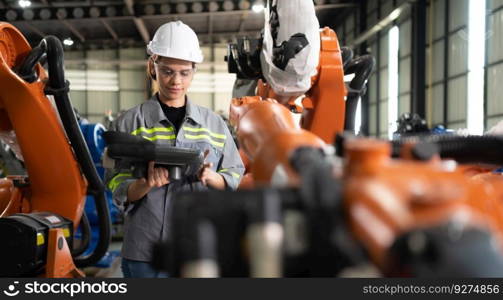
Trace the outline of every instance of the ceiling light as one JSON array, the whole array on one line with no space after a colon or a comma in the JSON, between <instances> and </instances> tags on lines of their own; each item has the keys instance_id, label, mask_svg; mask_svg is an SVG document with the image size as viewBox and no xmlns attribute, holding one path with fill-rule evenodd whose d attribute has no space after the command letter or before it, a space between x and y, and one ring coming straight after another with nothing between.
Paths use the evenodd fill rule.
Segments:
<instances>
[{"instance_id":1,"label":"ceiling light","mask_svg":"<svg viewBox=\"0 0 503 300\"><path fill-rule=\"evenodd\" d=\"M208 6L208 8L210 12L214 12L218 11L219 7L218 3L214 1L211 1Z\"/></svg>"},{"instance_id":2,"label":"ceiling light","mask_svg":"<svg viewBox=\"0 0 503 300\"><path fill-rule=\"evenodd\" d=\"M72 13L74 17L78 19L83 17L85 13L83 8L79 7L75 8L74 8Z\"/></svg>"},{"instance_id":3,"label":"ceiling light","mask_svg":"<svg viewBox=\"0 0 503 300\"><path fill-rule=\"evenodd\" d=\"M17 19L18 15L18 13L14 10L8 10L5 14L6 19L9 21L13 21Z\"/></svg>"},{"instance_id":4,"label":"ceiling light","mask_svg":"<svg viewBox=\"0 0 503 300\"><path fill-rule=\"evenodd\" d=\"M146 6L145 4L144 11L146 15L154 15L156 11L155 6L152 4L147 4Z\"/></svg>"},{"instance_id":5,"label":"ceiling light","mask_svg":"<svg viewBox=\"0 0 503 300\"><path fill-rule=\"evenodd\" d=\"M117 14L117 9L115 7L111 6L110 6L108 7L107 7L105 11L106 15L106 16L111 17L115 17Z\"/></svg>"},{"instance_id":6,"label":"ceiling light","mask_svg":"<svg viewBox=\"0 0 503 300\"><path fill-rule=\"evenodd\" d=\"M29 9L23 11L23 18L26 20L33 20L35 14L34 14L33 10Z\"/></svg>"},{"instance_id":7,"label":"ceiling light","mask_svg":"<svg viewBox=\"0 0 503 300\"><path fill-rule=\"evenodd\" d=\"M31 1L27 0L19 0L18 2L19 6L23 8L31 6Z\"/></svg>"},{"instance_id":8,"label":"ceiling light","mask_svg":"<svg viewBox=\"0 0 503 300\"><path fill-rule=\"evenodd\" d=\"M51 18L51 11L49 9L45 8L40 10L39 15L42 20L49 20L47 19Z\"/></svg>"},{"instance_id":9,"label":"ceiling light","mask_svg":"<svg viewBox=\"0 0 503 300\"><path fill-rule=\"evenodd\" d=\"M176 9L177 13L178 13L182 14L187 12L188 9L187 4L183 3L180 3L176 5Z\"/></svg>"},{"instance_id":10,"label":"ceiling light","mask_svg":"<svg viewBox=\"0 0 503 300\"><path fill-rule=\"evenodd\" d=\"M241 0L239 3L239 8L242 10L248 10L250 7L250 2L247 0Z\"/></svg>"},{"instance_id":11,"label":"ceiling light","mask_svg":"<svg viewBox=\"0 0 503 300\"><path fill-rule=\"evenodd\" d=\"M67 17L68 13L64 8L58 8L56 12L56 15L58 19L65 19Z\"/></svg>"},{"instance_id":12,"label":"ceiling light","mask_svg":"<svg viewBox=\"0 0 503 300\"><path fill-rule=\"evenodd\" d=\"M252 9L255 13L259 13L263 11L265 7L263 0L256 0L253 5L252 8Z\"/></svg>"},{"instance_id":13,"label":"ceiling light","mask_svg":"<svg viewBox=\"0 0 503 300\"><path fill-rule=\"evenodd\" d=\"M196 2L192 4L192 11L195 13L201 13L203 10L204 9L202 3L198 2Z\"/></svg>"},{"instance_id":14,"label":"ceiling light","mask_svg":"<svg viewBox=\"0 0 503 300\"><path fill-rule=\"evenodd\" d=\"M169 4L162 4L160 7L161 14L164 14L165 15L170 13L171 9Z\"/></svg>"},{"instance_id":15,"label":"ceiling light","mask_svg":"<svg viewBox=\"0 0 503 300\"><path fill-rule=\"evenodd\" d=\"M97 7L91 7L89 10L89 14L91 18L96 18L100 17L101 13L100 9Z\"/></svg>"},{"instance_id":16,"label":"ceiling light","mask_svg":"<svg viewBox=\"0 0 503 300\"><path fill-rule=\"evenodd\" d=\"M223 2L223 7L224 11L230 11L234 10L234 5L233 1L227 0Z\"/></svg>"},{"instance_id":17,"label":"ceiling light","mask_svg":"<svg viewBox=\"0 0 503 300\"><path fill-rule=\"evenodd\" d=\"M74 42L71 38L67 38L63 40L63 44L67 46L71 46L75 43Z\"/></svg>"}]
</instances>

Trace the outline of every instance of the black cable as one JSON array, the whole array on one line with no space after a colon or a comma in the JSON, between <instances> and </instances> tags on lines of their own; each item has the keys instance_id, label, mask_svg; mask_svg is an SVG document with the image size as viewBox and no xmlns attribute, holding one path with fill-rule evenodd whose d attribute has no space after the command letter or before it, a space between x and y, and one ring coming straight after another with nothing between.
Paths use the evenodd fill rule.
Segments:
<instances>
[{"instance_id":1,"label":"black cable","mask_svg":"<svg viewBox=\"0 0 503 300\"><path fill-rule=\"evenodd\" d=\"M478 163L499 165L503 165L503 137L497 136L468 136L446 135L432 135L430 136L421 136L405 138L399 140L393 141L393 156L398 157L403 144L408 141L419 142L418 145L426 143L437 145L439 157L446 159L452 159L460 163Z\"/></svg>"},{"instance_id":2,"label":"black cable","mask_svg":"<svg viewBox=\"0 0 503 300\"><path fill-rule=\"evenodd\" d=\"M355 76L349 85L349 90L346 101L345 126L345 130L349 130L353 132L355 128L355 117L359 99L365 92L365 86L376 64L375 59L369 55L364 55L350 61L345 68L345 75L351 74L355 74Z\"/></svg>"},{"instance_id":3,"label":"black cable","mask_svg":"<svg viewBox=\"0 0 503 300\"><path fill-rule=\"evenodd\" d=\"M78 248L72 249L72 256L75 257L81 255L88 248L90 240L91 232L91 227L86 213L85 210L81 218L80 227L82 231L82 238Z\"/></svg>"},{"instance_id":4,"label":"black cable","mask_svg":"<svg viewBox=\"0 0 503 300\"><path fill-rule=\"evenodd\" d=\"M48 36L42 40L39 46L46 50L47 54L47 60L49 71L49 81L47 85L48 89L54 96L58 111L65 130L83 173L88 181L88 194L94 197L99 220L99 239L96 247L92 253L84 257L77 257L74 259L77 267L83 267L95 264L100 260L107 251L111 238L111 221L108 206L105 196L105 188L98 174L76 119L72 105L68 96L68 85L64 77L64 61L63 48L59 39L53 36Z\"/></svg>"}]
</instances>

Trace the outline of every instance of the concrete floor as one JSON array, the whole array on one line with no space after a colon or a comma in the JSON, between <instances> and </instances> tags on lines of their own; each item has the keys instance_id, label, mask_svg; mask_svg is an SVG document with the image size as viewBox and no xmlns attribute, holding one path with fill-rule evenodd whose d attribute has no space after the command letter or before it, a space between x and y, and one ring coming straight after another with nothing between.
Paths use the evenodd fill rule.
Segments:
<instances>
[{"instance_id":1,"label":"concrete floor","mask_svg":"<svg viewBox=\"0 0 503 300\"><path fill-rule=\"evenodd\" d=\"M109 268L104 269L104 268L90 267L83 269L87 277L100 278L123 278L123 274L121 268L121 259L119 255L113 262ZM120 250L122 246L122 242L114 241L110 244L109 251Z\"/></svg>"}]
</instances>

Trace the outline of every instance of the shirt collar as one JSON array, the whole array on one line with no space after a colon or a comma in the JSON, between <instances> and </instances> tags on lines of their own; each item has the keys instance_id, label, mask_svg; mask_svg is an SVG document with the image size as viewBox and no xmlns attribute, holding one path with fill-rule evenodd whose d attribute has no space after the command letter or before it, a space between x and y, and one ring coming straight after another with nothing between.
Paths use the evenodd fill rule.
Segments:
<instances>
[{"instance_id":1,"label":"shirt collar","mask_svg":"<svg viewBox=\"0 0 503 300\"><path fill-rule=\"evenodd\" d=\"M150 128L154 126L158 123L163 120L167 120L165 115L158 100L157 94L154 94L150 99L145 102L144 107L144 117L146 125ZM186 96L186 117L190 119L200 125L202 124L201 116L200 111L198 106L193 103Z\"/></svg>"}]
</instances>

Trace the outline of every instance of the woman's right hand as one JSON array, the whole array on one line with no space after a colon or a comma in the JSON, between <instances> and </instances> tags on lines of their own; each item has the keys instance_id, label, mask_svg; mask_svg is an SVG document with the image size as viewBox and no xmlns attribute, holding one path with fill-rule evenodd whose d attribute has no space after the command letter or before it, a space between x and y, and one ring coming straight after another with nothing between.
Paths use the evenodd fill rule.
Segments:
<instances>
[{"instance_id":1,"label":"woman's right hand","mask_svg":"<svg viewBox=\"0 0 503 300\"><path fill-rule=\"evenodd\" d=\"M148 169L147 178L138 179L129 185L128 190L128 202L132 202L137 201L144 197L153 187L160 187L165 185L169 183L169 173L167 169L163 168L155 168L154 165L155 164L152 160L148 165Z\"/></svg>"}]
</instances>

